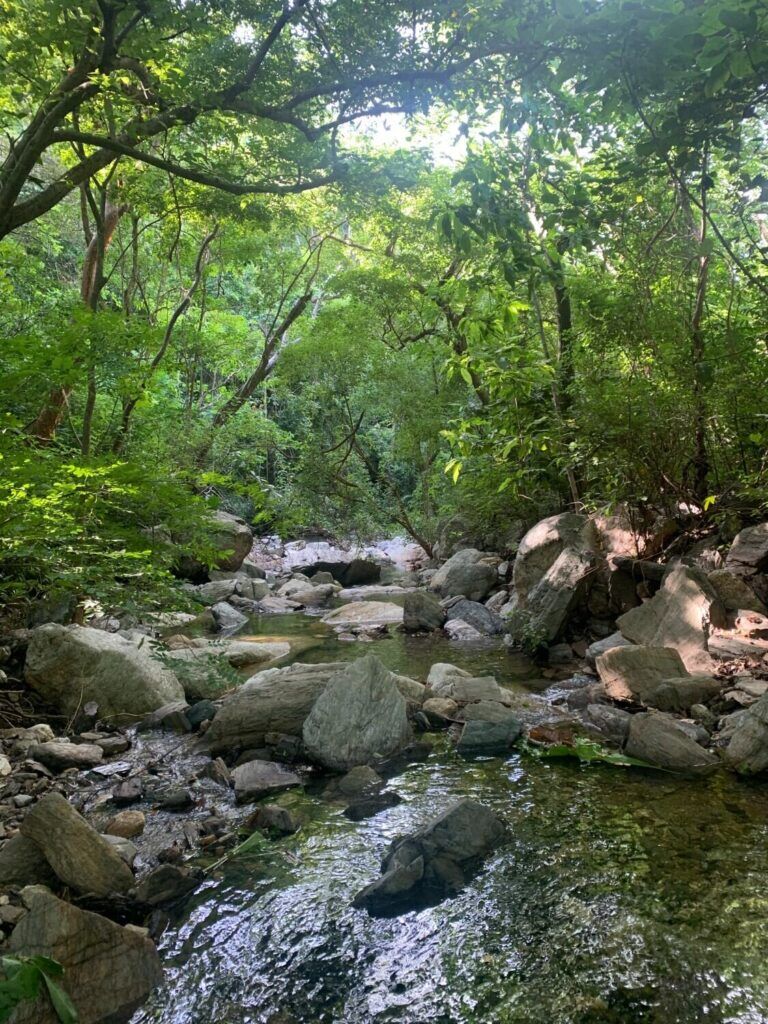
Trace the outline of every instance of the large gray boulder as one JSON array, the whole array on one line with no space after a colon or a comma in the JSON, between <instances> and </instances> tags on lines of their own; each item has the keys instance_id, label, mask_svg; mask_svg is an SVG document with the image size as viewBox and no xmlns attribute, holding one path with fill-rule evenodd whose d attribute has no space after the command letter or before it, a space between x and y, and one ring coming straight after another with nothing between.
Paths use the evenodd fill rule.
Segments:
<instances>
[{"instance_id":1,"label":"large gray boulder","mask_svg":"<svg viewBox=\"0 0 768 1024\"><path fill-rule=\"evenodd\" d=\"M446 617L448 621L455 620L462 620L484 635L498 635L504 631L504 625L500 616L481 603L461 598L446 602Z\"/></svg>"},{"instance_id":2,"label":"large gray boulder","mask_svg":"<svg viewBox=\"0 0 768 1024\"><path fill-rule=\"evenodd\" d=\"M430 631L441 628L446 620L446 613L437 596L430 592L415 590L406 594L403 604L403 626L406 631L413 632L425 630Z\"/></svg>"},{"instance_id":3,"label":"large gray boulder","mask_svg":"<svg viewBox=\"0 0 768 1024\"><path fill-rule=\"evenodd\" d=\"M514 639L520 640L528 633L539 635L551 643L560 635L574 609L585 600L597 561L595 532L587 517L574 513L565 513L542 520L528 531L521 542L513 568L511 600L507 608L510 633Z\"/></svg>"},{"instance_id":4,"label":"large gray boulder","mask_svg":"<svg viewBox=\"0 0 768 1024\"><path fill-rule=\"evenodd\" d=\"M659 713L646 712L632 716L625 748L625 753L655 766L674 771L684 771L697 772L710 769L719 763L718 758L709 751L703 748L686 734L671 716Z\"/></svg>"},{"instance_id":5,"label":"large gray boulder","mask_svg":"<svg viewBox=\"0 0 768 1024\"><path fill-rule=\"evenodd\" d=\"M57 792L49 792L31 807L21 825L21 835L35 843L59 879L77 892L106 896L112 893L124 893L134 885L134 878L131 871L111 845Z\"/></svg>"},{"instance_id":6,"label":"large gray boulder","mask_svg":"<svg viewBox=\"0 0 768 1024\"><path fill-rule=\"evenodd\" d=\"M492 676L474 677L465 671L447 663L436 663L430 670L427 679L427 688L433 696L450 699L459 703L487 701L505 704L511 703L511 692L501 687Z\"/></svg>"},{"instance_id":7,"label":"large gray boulder","mask_svg":"<svg viewBox=\"0 0 768 1024\"><path fill-rule=\"evenodd\" d=\"M504 837L506 829L502 821L493 811L474 801L463 799L413 834L393 840L382 861L382 876L359 892L352 903L355 907L367 909L372 915L403 911L424 897L436 896L441 897L460 890L478 861L495 848Z\"/></svg>"},{"instance_id":8,"label":"large gray boulder","mask_svg":"<svg viewBox=\"0 0 768 1024\"><path fill-rule=\"evenodd\" d=\"M393 603L372 600L352 602L341 606L323 617L322 621L332 626L344 627L367 626L373 627L394 624L401 624L403 620L403 608Z\"/></svg>"},{"instance_id":9,"label":"large gray boulder","mask_svg":"<svg viewBox=\"0 0 768 1024\"><path fill-rule=\"evenodd\" d=\"M498 560L473 548L469 548L457 552L440 567L430 581L430 589L443 597L463 596L471 601L482 601L498 582L496 564Z\"/></svg>"},{"instance_id":10,"label":"large gray boulder","mask_svg":"<svg viewBox=\"0 0 768 1024\"><path fill-rule=\"evenodd\" d=\"M65 626L50 623L32 630L25 665L25 682L65 716L72 716L87 703L95 702L98 706L99 717L121 722L137 719L161 706L184 698L183 688L173 672L165 668L152 656L149 644L139 645L116 634L77 625Z\"/></svg>"},{"instance_id":11,"label":"large gray boulder","mask_svg":"<svg viewBox=\"0 0 768 1024\"><path fill-rule=\"evenodd\" d=\"M250 551L253 543L253 533L244 519L218 509L212 516L210 528L211 532L210 543L220 554L217 560L217 569L224 571L238 571Z\"/></svg>"},{"instance_id":12,"label":"large gray boulder","mask_svg":"<svg viewBox=\"0 0 768 1024\"><path fill-rule=\"evenodd\" d=\"M302 735L307 752L316 761L327 768L343 771L397 753L412 741L412 734L407 715L407 705L390 671L374 656L367 656L350 664L331 678L304 723Z\"/></svg>"},{"instance_id":13,"label":"large gray boulder","mask_svg":"<svg viewBox=\"0 0 768 1024\"><path fill-rule=\"evenodd\" d=\"M631 641L627 640L620 632L614 632L607 637L596 640L588 646L585 655L585 660L590 666L595 667L597 658L616 647L632 646Z\"/></svg>"},{"instance_id":14,"label":"large gray boulder","mask_svg":"<svg viewBox=\"0 0 768 1024\"><path fill-rule=\"evenodd\" d=\"M768 521L757 525L748 527L739 532L735 538L726 558L725 567L729 572L749 577L759 573L768 571Z\"/></svg>"},{"instance_id":15,"label":"large gray boulder","mask_svg":"<svg viewBox=\"0 0 768 1024\"><path fill-rule=\"evenodd\" d=\"M685 677L687 673L678 651L668 647L628 646L624 647L614 647L596 658L597 671L608 696L615 700L638 701L644 703L647 697L653 694L664 679Z\"/></svg>"},{"instance_id":16,"label":"large gray boulder","mask_svg":"<svg viewBox=\"0 0 768 1024\"><path fill-rule=\"evenodd\" d=\"M162 966L154 943L135 929L123 927L97 914L81 910L59 899L41 885L22 890L22 898L28 910L11 935L9 946L13 955L47 957L61 964L65 970L59 983L69 996L78 1014L79 1024L115 1024L128 1019L162 980ZM12 1017L13 1024L61 1024L44 987L43 992L36 1000L19 1004Z\"/></svg>"},{"instance_id":17,"label":"large gray boulder","mask_svg":"<svg viewBox=\"0 0 768 1024\"><path fill-rule=\"evenodd\" d=\"M332 583L322 583L314 584L310 581L298 580L289 580L278 589L277 595L293 601L305 607L322 607L328 604L337 592L337 587Z\"/></svg>"},{"instance_id":18,"label":"large gray boulder","mask_svg":"<svg viewBox=\"0 0 768 1024\"><path fill-rule=\"evenodd\" d=\"M724 569L709 572L708 579L727 611L746 610L766 614L766 607L743 576Z\"/></svg>"},{"instance_id":19,"label":"large gray boulder","mask_svg":"<svg viewBox=\"0 0 768 1024\"><path fill-rule=\"evenodd\" d=\"M749 708L731 717L735 721L729 745L725 748L724 756L727 764L743 775L753 775L766 771L768 767L768 695L761 697Z\"/></svg>"},{"instance_id":20,"label":"large gray boulder","mask_svg":"<svg viewBox=\"0 0 768 1024\"><path fill-rule=\"evenodd\" d=\"M712 628L726 626L726 613L719 597L702 570L678 564L666 574L661 589L652 599L620 616L617 623L622 634L634 643L654 647L674 647L679 653L688 671L707 671L712 663L708 651L708 639Z\"/></svg>"},{"instance_id":21,"label":"large gray boulder","mask_svg":"<svg viewBox=\"0 0 768 1024\"><path fill-rule=\"evenodd\" d=\"M213 719L205 737L213 752L262 747L267 733L279 733L300 736L304 722L316 700L325 688L330 678L343 668L343 663L328 663L313 665L297 663L288 667L267 669L256 674L225 700Z\"/></svg>"}]
</instances>

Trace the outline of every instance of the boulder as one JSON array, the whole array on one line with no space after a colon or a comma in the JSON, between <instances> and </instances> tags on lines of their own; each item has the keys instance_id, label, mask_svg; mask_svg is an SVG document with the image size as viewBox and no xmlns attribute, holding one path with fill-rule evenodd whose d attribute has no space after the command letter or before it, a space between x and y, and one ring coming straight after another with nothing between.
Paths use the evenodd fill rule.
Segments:
<instances>
[{"instance_id":1,"label":"boulder","mask_svg":"<svg viewBox=\"0 0 768 1024\"><path fill-rule=\"evenodd\" d=\"M183 688L174 674L160 665L150 652L149 644L140 646L117 635L76 625L66 626L46 624L32 631L25 664L25 680L34 690L66 716L73 716L88 702L97 704L99 717L116 721L131 721L169 702L183 700Z\"/></svg>"},{"instance_id":2,"label":"boulder","mask_svg":"<svg viewBox=\"0 0 768 1024\"><path fill-rule=\"evenodd\" d=\"M766 614L766 607L743 577L725 569L720 569L709 573L708 580L717 594L724 607L728 611L746 610Z\"/></svg>"},{"instance_id":3,"label":"boulder","mask_svg":"<svg viewBox=\"0 0 768 1024\"><path fill-rule=\"evenodd\" d=\"M511 699L509 691L502 688L492 676L482 677L472 677L465 671L444 663L436 663L431 669L427 679L427 686L432 695L453 700L460 703L466 702L483 701L510 703Z\"/></svg>"},{"instance_id":4,"label":"boulder","mask_svg":"<svg viewBox=\"0 0 768 1024\"><path fill-rule=\"evenodd\" d=\"M250 551L253 543L253 535L251 530L244 519L221 510L216 510L211 517L209 544L220 553L216 561L217 569L224 571L235 571L239 570Z\"/></svg>"},{"instance_id":5,"label":"boulder","mask_svg":"<svg viewBox=\"0 0 768 1024\"><path fill-rule=\"evenodd\" d=\"M6 841L0 850L0 886L21 886L41 884L52 886L58 883L57 877L37 844L20 833L16 834Z\"/></svg>"},{"instance_id":6,"label":"boulder","mask_svg":"<svg viewBox=\"0 0 768 1024\"><path fill-rule=\"evenodd\" d=\"M432 697L424 701L421 709L426 716L430 724L441 728L446 726L456 719L459 708L458 703L452 699L448 698Z\"/></svg>"},{"instance_id":7,"label":"boulder","mask_svg":"<svg viewBox=\"0 0 768 1024\"><path fill-rule=\"evenodd\" d=\"M132 839L142 834L145 827L145 816L143 812L136 810L123 810L114 815L107 824L105 830L106 834L128 839Z\"/></svg>"},{"instance_id":8,"label":"boulder","mask_svg":"<svg viewBox=\"0 0 768 1024\"><path fill-rule=\"evenodd\" d=\"M487 596L497 583L496 561L473 547L456 552L435 574L430 581L430 589L443 597L462 596L472 601L480 601Z\"/></svg>"},{"instance_id":9,"label":"boulder","mask_svg":"<svg viewBox=\"0 0 768 1024\"><path fill-rule=\"evenodd\" d=\"M462 642L475 643L481 642L485 640L486 636L473 626L461 619L455 618L446 622L444 628L445 632L451 640Z\"/></svg>"},{"instance_id":10,"label":"boulder","mask_svg":"<svg viewBox=\"0 0 768 1024\"><path fill-rule=\"evenodd\" d=\"M674 647L679 653L688 671L705 671L712 665L708 652L708 639L712 628L726 625L725 610L714 588L701 570L678 564L665 575L661 589L652 599L620 616L617 622L622 634L634 643L654 647Z\"/></svg>"},{"instance_id":11,"label":"boulder","mask_svg":"<svg viewBox=\"0 0 768 1024\"><path fill-rule=\"evenodd\" d=\"M288 667L268 669L256 674L225 700L204 736L214 752L263 747L267 733L280 733L297 736L301 735L303 724L316 700L325 688L329 679L343 667L343 663L328 663L313 665L297 663Z\"/></svg>"},{"instance_id":12,"label":"boulder","mask_svg":"<svg viewBox=\"0 0 768 1024\"><path fill-rule=\"evenodd\" d=\"M288 789L302 785L302 779L279 763L261 760L252 760L235 768L232 773L237 802L242 803L257 800L264 796L276 794Z\"/></svg>"},{"instance_id":13,"label":"boulder","mask_svg":"<svg viewBox=\"0 0 768 1024\"><path fill-rule=\"evenodd\" d=\"M403 625L406 631L412 632L421 631L431 631L441 628L446 618L446 614L437 596L429 592L416 590L406 594L403 605Z\"/></svg>"},{"instance_id":14,"label":"boulder","mask_svg":"<svg viewBox=\"0 0 768 1024\"><path fill-rule=\"evenodd\" d=\"M627 737L632 716L627 711L605 704L588 704L584 711L584 718L585 724L598 732L603 740L612 745L622 747Z\"/></svg>"},{"instance_id":15,"label":"boulder","mask_svg":"<svg viewBox=\"0 0 768 1024\"><path fill-rule=\"evenodd\" d=\"M31 759L38 761L46 767L57 772L72 768L86 769L94 767L103 762L103 751L100 746L88 743L72 743L61 741L51 741L41 744L37 744L30 747L28 755Z\"/></svg>"},{"instance_id":16,"label":"boulder","mask_svg":"<svg viewBox=\"0 0 768 1024\"><path fill-rule=\"evenodd\" d=\"M401 624L403 620L403 608L392 602L372 601L353 602L342 606L324 616L322 621L333 627L378 626L393 624Z\"/></svg>"},{"instance_id":17,"label":"boulder","mask_svg":"<svg viewBox=\"0 0 768 1024\"><path fill-rule=\"evenodd\" d=\"M509 707L495 700L482 700L469 703L458 710L455 716L457 721L464 722L477 721L492 724L500 724L509 722L514 716Z\"/></svg>"},{"instance_id":18,"label":"boulder","mask_svg":"<svg viewBox=\"0 0 768 1024\"><path fill-rule=\"evenodd\" d=\"M401 912L424 899L439 898L462 889L470 872L503 838L506 830L500 818L488 808L472 800L461 800L413 834L393 840L382 860L382 876L359 892L354 898L353 906L366 909L373 915Z\"/></svg>"},{"instance_id":19,"label":"boulder","mask_svg":"<svg viewBox=\"0 0 768 1024\"><path fill-rule=\"evenodd\" d=\"M240 628L248 622L247 616L240 611L231 604L226 601L220 601L211 606L211 610L218 630L224 632L230 633Z\"/></svg>"},{"instance_id":20,"label":"boulder","mask_svg":"<svg viewBox=\"0 0 768 1024\"><path fill-rule=\"evenodd\" d=\"M504 626L501 617L481 603L463 599L453 601L446 609L446 620L461 620L467 623L480 633L488 635L498 635L504 631Z\"/></svg>"},{"instance_id":21,"label":"boulder","mask_svg":"<svg viewBox=\"0 0 768 1024\"><path fill-rule=\"evenodd\" d=\"M697 772L713 768L719 763L718 758L688 736L671 716L659 713L646 712L632 716L625 748L626 754L655 766L675 771L686 771Z\"/></svg>"},{"instance_id":22,"label":"boulder","mask_svg":"<svg viewBox=\"0 0 768 1024\"><path fill-rule=\"evenodd\" d=\"M61 964L65 971L58 983L69 996L77 1012L80 1024L109 1024L128 1019L162 980L161 962L153 942L132 928L121 926L97 914L81 910L59 899L40 885L22 890L22 898L29 909L11 934L9 946L11 954L47 957ZM59 1019L45 991L33 1002L21 1002L13 1015L13 1024L59 1024Z\"/></svg>"},{"instance_id":23,"label":"boulder","mask_svg":"<svg viewBox=\"0 0 768 1024\"><path fill-rule=\"evenodd\" d=\"M111 893L124 893L134 885L133 874L117 853L59 793L51 792L40 799L27 813L21 826L21 834L36 844L60 880L78 892L106 896Z\"/></svg>"},{"instance_id":24,"label":"boulder","mask_svg":"<svg viewBox=\"0 0 768 1024\"><path fill-rule=\"evenodd\" d=\"M768 521L757 525L748 527L740 531L735 538L726 558L725 567L729 572L739 575L749 577L759 573L768 571Z\"/></svg>"},{"instance_id":25,"label":"boulder","mask_svg":"<svg viewBox=\"0 0 768 1024\"><path fill-rule=\"evenodd\" d=\"M509 751L522 733L522 723L513 715L508 713L505 719L494 722L486 720L473 720L467 721L463 728L457 746L457 750L460 754L469 755L503 755Z\"/></svg>"},{"instance_id":26,"label":"boulder","mask_svg":"<svg viewBox=\"0 0 768 1024\"><path fill-rule=\"evenodd\" d=\"M397 753L411 742L412 735L407 716L407 705L391 673L376 656L368 656L351 663L332 677L305 720L302 733L305 746L311 757L326 768L345 770Z\"/></svg>"},{"instance_id":27,"label":"boulder","mask_svg":"<svg viewBox=\"0 0 768 1024\"><path fill-rule=\"evenodd\" d=\"M277 592L278 596L286 598L306 607L321 607L327 605L337 592L336 587L332 584L324 583L314 584L310 581L291 580L281 586Z\"/></svg>"},{"instance_id":28,"label":"boulder","mask_svg":"<svg viewBox=\"0 0 768 1024\"><path fill-rule=\"evenodd\" d=\"M684 677L687 673L678 651L668 647L630 646L613 648L598 657L596 661L597 670L608 696L615 700L637 701L645 702L646 697L653 694L664 679Z\"/></svg>"},{"instance_id":29,"label":"boulder","mask_svg":"<svg viewBox=\"0 0 768 1024\"><path fill-rule=\"evenodd\" d=\"M723 680L705 675L691 675L682 677L663 679L652 692L648 693L643 701L646 705L663 711L687 713L693 705L706 704L719 695L723 687Z\"/></svg>"},{"instance_id":30,"label":"boulder","mask_svg":"<svg viewBox=\"0 0 768 1024\"><path fill-rule=\"evenodd\" d=\"M761 697L748 708L728 717L735 720L730 735L730 741L724 752L726 763L742 775L754 775L765 771L768 767L768 695Z\"/></svg>"},{"instance_id":31,"label":"boulder","mask_svg":"<svg viewBox=\"0 0 768 1024\"><path fill-rule=\"evenodd\" d=\"M526 533L520 542L513 568L512 588L522 606L526 606L529 595L540 585L565 550L587 554L593 552L595 545L594 532L587 516L575 513L564 513L549 517L539 522Z\"/></svg>"},{"instance_id":32,"label":"boulder","mask_svg":"<svg viewBox=\"0 0 768 1024\"><path fill-rule=\"evenodd\" d=\"M549 644L560 636L571 614L584 598L588 588L588 583L594 575L596 556L590 550L565 547L536 585L523 595L516 586L512 607L507 609L507 615L510 634L517 640L523 639L527 633L543 637Z\"/></svg>"},{"instance_id":33,"label":"boulder","mask_svg":"<svg viewBox=\"0 0 768 1024\"><path fill-rule=\"evenodd\" d=\"M393 673L393 678L401 694L410 704L421 705L424 699L426 691L426 686L418 681Z\"/></svg>"},{"instance_id":34,"label":"boulder","mask_svg":"<svg viewBox=\"0 0 768 1024\"><path fill-rule=\"evenodd\" d=\"M227 599L238 591L237 579L227 579L214 581L186 588L191 597L197 602L206 606L210 606Z\"/></svg>"},{"instance_id":35,"label":"boulder","mask_svg":"<svg viewBox=\"0 0 768 1024\"><path fill-rule=\"evenodd\" d=\"M616 647L621 647L632 646L632 642L628 640L619 632L614 632L607 637L595 641L587 647L585 658L586 662L594 668L598 657L610 650Z\"/></svg>"}]
</instances>

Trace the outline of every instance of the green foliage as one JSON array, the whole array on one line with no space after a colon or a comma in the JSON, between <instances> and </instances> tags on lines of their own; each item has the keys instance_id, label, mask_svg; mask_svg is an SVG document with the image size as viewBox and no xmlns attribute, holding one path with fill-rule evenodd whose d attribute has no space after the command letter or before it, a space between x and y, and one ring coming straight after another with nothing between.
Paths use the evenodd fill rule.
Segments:
<instances>
[{"instance_id":1,"label":"green foliage","mask_svg":"<svg viewBox=\"0 0 768 1024\"><path fill-rule=\"evenodd\" d=\"M57 981L64 973L63 967L56 961L44 956L4 956L0 962L3 976L0 980L0 1022L8 1021L17 1006L24 1002L36 1000L44 987L59 1021L63 1024L77 1024L79 1017L71 999Z\"/></svg>"},{"instance_id":2,"label":"green foliage","mask_svg":"<svg viewBox=\"0 0 768 1024\"><path fill-rule=\"evenodd\" d=\"M576 736L572 744L555 744L547 746L536 746L528 743L526 750L542 758L574 758L585 764L599 763L615 766L648 768L659 771L665 770L636 758L631 757L620 752L611 750L596 742L580 736Z\"/></svg>"}]
</instances>

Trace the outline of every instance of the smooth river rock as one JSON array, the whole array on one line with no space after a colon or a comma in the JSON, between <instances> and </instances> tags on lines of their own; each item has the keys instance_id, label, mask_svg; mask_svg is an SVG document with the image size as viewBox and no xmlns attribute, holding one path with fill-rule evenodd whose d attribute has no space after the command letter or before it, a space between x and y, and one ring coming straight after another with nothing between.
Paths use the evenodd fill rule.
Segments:
<instances>
[{"instance_id":1,"label":"smooth river rock","mask_svg":"<svg viewBox=\"0 0 768 1024\"><path fill-rule=\"evenodd\" d=\"M446 618L446 613L437 596L430 592L415 590L407 593L404 599L403 608L403 625L406 631L412 632L421 631L431 631L441 628Z\"/></svg>"},{"instance_id":2,"label":"smooth river rock","mask_svg":"<svg viewBox=\"0 0 768 1024\"><path fill-rule=\"evenodd\" d=\"M390 602L372 601L359 601L346 604L324 616L322 621L333 627L378 626L393 624L401 624L403 620L403 607Z\"/></svg>"},{"instance_id":3,"label":"smooth river rock","mask_svg":"<svg viewBox=\"0 0 768 1024\"><path fill-rule=\"evenodd\" d=\"M281 764L262 760L253 760L239 766L232 771L232 776L237 802L242 803L259 799L268 795L275 795L285 790L303 785L301 778Z\"/></svg>"},{"instance_id":4,"label":"smooth river rock","mask_svg":"<svg viewBox=\"0 0 768 1024\"><path fill-rule=\"evenodd\" d=\"M717 756L702 747L685 733L673 717L662 713L646 712L632 716L625 748L625 753L655 766L674 771L689 771L696 772L710 769L719 763Z\"/></svg>"},{"instance_id":5,"label":"smooth river rock","mask_svg":"<svg viewBox=\"0 0 768 1024\"><path fill-rule=\"evenodd\" d=\"M487 596L497 583L497 573L495 564L491 564L486 554L474 548L459 550L440 567L430 581L430 589L443 597L462 596L471 601L480 601Z\"/></svg>"}]
</instances>

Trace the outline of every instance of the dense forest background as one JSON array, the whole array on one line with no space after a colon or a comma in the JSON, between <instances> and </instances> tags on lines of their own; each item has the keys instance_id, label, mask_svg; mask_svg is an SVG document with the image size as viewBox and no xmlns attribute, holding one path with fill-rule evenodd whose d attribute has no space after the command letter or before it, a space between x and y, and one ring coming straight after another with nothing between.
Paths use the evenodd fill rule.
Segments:
<instances>
[{"instance_id":1,"label":"dense forest background","mask_svg":"<svg viewBox=\"0 0 768 1024\"><path fill-rule=\"evenodd\" d=\"M10 603L62 590L98 599L163 591L176 555L173 545L154 543L149 527L206 557L205 513L218 504L286 537L308 531L365 537L404 531L431 552L448 529L501 551L522 523L568 507L609 508L623 502L638 516L687 509L703 521L765 509L768 268L768 173L765 169L768 11L758 0L494 0L477 4L291 0L0 1L0 589Z\"/></svg>"}]
</instances>

